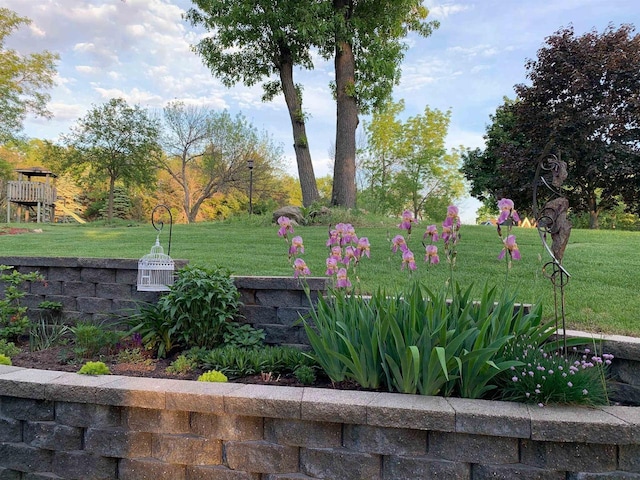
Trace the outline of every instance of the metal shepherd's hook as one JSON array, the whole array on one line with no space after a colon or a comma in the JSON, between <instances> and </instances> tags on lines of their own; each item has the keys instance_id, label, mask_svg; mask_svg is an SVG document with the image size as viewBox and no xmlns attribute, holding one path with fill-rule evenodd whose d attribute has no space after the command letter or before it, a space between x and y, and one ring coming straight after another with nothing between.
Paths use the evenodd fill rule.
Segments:
<instances>
[{"instance_id":1,"label":"metal shepherd's hook","mask_svg":"<svg viewBox=\"0 0 640 480\"><path fill-rule=\"evenodd\" d=\"M163 204L160 204L153 209L151 216L151 220L153 228L158 232L157 234L158 238L161 231L162 231L164 226L164 222L160 219L157 223L154 219L157 209L164 208L168 213L170 221L169 226L169 235L168 244L167 255L170 255L171 242L172 236L172 215L169 207Z\"/></svg>"}]
</instances>

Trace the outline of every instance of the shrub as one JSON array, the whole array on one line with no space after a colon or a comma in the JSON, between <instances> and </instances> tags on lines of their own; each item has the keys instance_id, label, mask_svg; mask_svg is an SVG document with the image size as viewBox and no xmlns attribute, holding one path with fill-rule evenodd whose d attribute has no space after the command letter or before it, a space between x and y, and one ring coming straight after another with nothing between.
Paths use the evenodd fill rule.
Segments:
<instances>
[{"instance_id":1,"label":"shrub","mask_svg":"<svg viewBox=\"0 0 640 480\"><path fill-rule=\"evenodd\" d=\"M8 366L12 365L11 358L4 354L0 354L0 365L8 365Z\"/></svg>"},{"instance_id":2,"label":"shrub","mask_svg":"<svg viewBox=\"0 0 640 480\"><path fill-rule=\"evenodd\" d=\"M0 339L0 353L8 357L12 357L20 353L20 348L16 346L13 342L8 342L4 339Z\"/></svg>"},{"instance_id":3,"label":"shrub","mask_svg":"<svg viewBox=\"0 0 640 480\"><path fill-rule=\"evenodd\" d=\"M167 373L174 374L186 374L192 372L196 366L195 360L185 355L180 355L166 369Z\"/></svg>"},{"instance_id":4,"label":"shrub","mask_svg":"<svg viewBox=\"0 0 640 480\"><path fill-rule=\"evenodd\" d=\"M314 370L311 366L303 365L294 370L294 374L297 380L304 385L312 385L316 380L316 375Z\"/></svg>"},{"instance_id":5,"label":"shrub","mask_svg":"<svg viewBox=\"0 0 640 480\"><path fill-rule=\"evenodd\" d=\"M198 381L203 382L227 382L228 380L224 374L220 372L215 370L205 372L198 377Z\"/></svg>"},{"instance_id":6,"label":"shrub","mask_svg":"<svg viewBox=\"0 0 640 480\"><path fill-rule=\"evenodd\" d=\"M27 307L21 305L20 301L27 293L21 288L26 281L44 281L44 278L37 272L33 272L25 274L19 272L10 266L0 265L0 283L4 284L4 298L0 299L0 339L10 340L14 340L27 333L29 329L29 320L26 315Z\"/></svg>"},{"instance_id":7,"label":"shrub","mask_svg":"<svg viewBox=\"0 0 640 480\"><path fill-rule=\"evenodd\" d=\"M120 339L122 335L116 332L108 330L102 326L86 322L82 322L69 328L73 335L73 340L75 345L74 352L77 357L84 358L91 358L98 354L103 349L113 347Z\"/></svg>"},{"instance_id":8,"label":"shrub","mask_svg":"<svg viewBox=\"0 0 640 480\"><path fill-rule=\"evenodd\" d=\"M80 368L78 372L79 374L94 375L105 375L111 373L107 365L103 362L95 362L89 361Z\"/></svg>"}]
</instances>

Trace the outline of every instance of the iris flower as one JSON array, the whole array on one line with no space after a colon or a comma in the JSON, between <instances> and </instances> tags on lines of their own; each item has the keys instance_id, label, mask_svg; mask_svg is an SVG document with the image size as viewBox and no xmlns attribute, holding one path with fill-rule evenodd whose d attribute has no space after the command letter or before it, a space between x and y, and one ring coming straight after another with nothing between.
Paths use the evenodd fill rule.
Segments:
<instances>
[{"instance_id":1,"label":"iris flower","mask_svg":"<svg viewBox=\"0 0 640 480\"><path fill-rule=\"evenodd\" d=\"M278 231L278 235L282 237L287 238L287 233L294 233L293 225L291 221L288 217L284 216L280 216L277 221L278 225L280 225L280 229Z\"/></svg>"},{"instance_id":2,"label":"iris flower","mask_svg":"<svg viewBox=\"0 0 640 480\"><path fill-rule=\"evenodd\" d=\"M405 252L408 248L406 244L406 242L403 236L401 235L396 235L392 240L392 253L396 253L399 248L401 252Z\"/></svg>"},{"instance_id":3,"label":"iris flower","mask_svg":"<svg viewBox=\"0 0 640 480\"><path fill-rule=\"evenodd\" d=\"M325 275L330 276L336 274L337 274L338 270L337 263L338 265L338 261L335 257L330 257L326 259L326 265L327 269L325 273Z\"/></svg>"},{"instance_id":4,"label":"iris flower","mask_svg":"<svg viewBox=\"0 0 640 480\"><path fill-rule=\"evenodd\" d=\"M436 225L428 225L422 239L430 236L431 242L437 242L439 238L437 227Z\"/></svg>"},{"instance_id":5,"label":"iris flower","mask_svg":"<svg viewBox=\"0 0 640 480\"><path fill-rule=\"evenodd\" d=\"M311 273L304 260L300 258L296 258L293 265L294 269L294 278L297 278L302 275L303 276L310 275Z\"/></svg>"},{"instance_id":6,"label":"iris flower","mask_svg":"<svg viewBox=\"0 0 640 480\"><path fill-rule=\"evenodd\" d=\"M412 271L417 269L417 266L415 260L414 255L408 248L403 252L402 265L401 269L404 270L405 266L406 266Z\"/></svg>"},{"instance_id":7,"label":"iris flower","mask_svg":"<svg viewBox=\"0 0 640 480\"><path fill-rule=\"evenodd\" d=\"M370 258L370 245L369 241L367 237L363 237L359 239L357 244L357 248L359 252L359 257L363 255L369 258Z\"/></svg>"},{"instance_id":8,"label":"iris flower","mask_svg":"<svg viewBox=\"0 0 640 480\"><path fill-rule=\"evenodd\" d=\"M302 254L304 253L304 249L303 240L301 236L297 236L292 238L291 245L289 249L289 256L291 256L295 255L299 253Z\"/></svg>"},{"instance_id":9,"label":"iris flower","mask_svg":"<svg viewBox=\"0 0 640 480\"><path fill-rule=\"evenodd\" d=\"M498 258L503 259L508 251L512 259L516 260L520 260L521 256L516 241L515 235L510 235L505 238L503 242L504 243L504 247L501 252Z\"/></svg>"},{"instance_id":10,"label":"iris flower","mask_svg":"<svg viewBox=\"0 0 640 480\"><path fill-rule=\"evenodd\" d=\"M411 229L412 223L417 223L414 217L412 212L409 210L405 210L402 215L402 222L397 226L401 229L407 230L407 231L409 235L411 233Z\"/></svg>"},{"instance_id":11,"label":"iris flower","mask_svg":"<svg viewBox=\"0 0 640 480\"><path fill-rule=\"evenodd\" d=\"M500 215L497 221L498 224L501 224L511 217L515 223L520 221L519 215L517 213L514 209L514 202L510 199L504 198L498 201L498 207L500 210Z\"/></svg>"},{"instance_id":12,"label":"iris flower","mask_svg":"<svg viewBox=\"0 0 640 480\"><path fill-rule=\"evenodd\" d=\"M425 262L429 262L432 264L438 264L439 262L439 257L437 251L437 246L433 245L427 245L426 247Z\"/></svg>"},{"instance_id":13,"label":"iris flower","mask_svg":"<svg viewBox=\"0 0 640 480\"><path fill-rule=\"evenodd\" d=\"M339 288L347 288L352 286L352 285L347 276L347 272L346 268L340 268L337 273L336 278L336 287Z\"/></svg>"}]
</instances>

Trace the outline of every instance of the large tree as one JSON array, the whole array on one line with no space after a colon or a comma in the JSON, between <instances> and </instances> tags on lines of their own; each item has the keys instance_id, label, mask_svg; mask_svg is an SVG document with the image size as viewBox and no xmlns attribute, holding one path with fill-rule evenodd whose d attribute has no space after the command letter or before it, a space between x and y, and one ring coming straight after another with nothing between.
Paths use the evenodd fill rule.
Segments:
<instances>
[{"instance_id":1,"label":"large tree","mask_svg":"<svg viewBox=\"0 0 640 480\"><path fill-rule=\"evenodd\" d=\"M186 220L191 223L197 221L202 204L217 194L227 194L242 192L242 196L252 188L249 181L254 180L256 193L268 194L271 176L281 160L281 150L266 133L259 133L241 114L233 118L227 111L217 112L203 108L186 106L178 101L170 104L164 109L164 124L162 142L166 155L161 165L178 185L182 198L182 207ZM248 161L253 161L253 173L248 168Z\"/></svg>"},{"instance_id":2,"label":"large tree","mask_svg":"<svg viewBox=\"0 0 640 480\"><path fill-rule=\"evenodd\" d=\"M538 158L549 152L555 154L568 164L568 177L564 191L574 212L589 212L591 228L597 228L599 213L616 205L620 197L638 213L640 209L640 102L638 95L640 88L640 36L634 34L634 27L625 24L616 29L610 25L600 34L595 30L577 37L572 27L560 30L546 39L545 45L538 51L538 58L526 62L530 84L520 84L515 87L518 99L509 110L514 119L507 139L498 149L500 157L495 179L509 179L511 184L500 193L511 196L530 194L533 177Z\"/></svg>"},{"instance_id":3,"label":"large tree","mask_svg":"<svg viewBox=\"0 0 640 480\"><path fill-rule=\"evenodd\" d=\"M6 8L0 8L0 143L4 143L12 139L22 130L23 122L27 114L31 113L39 116L50 117L51 115L46 106L50 98L46 90L53 86L58 55L47 51L22 55L14 49L9 49L5 47L6 38L15 30L21 26L30 24L29 18L19 17L16 13Z\"/></svg>"},{"instance_id":4,"label":"large tree","mask_svg":"<svg viewBox=\"0 0 640 480\"><path fill-rule=\"evenodd\" d=\"M368 113L372 107L380 107L391 95L393 86L400 81L400 65L408 45L402 41L410 30L427 37L439 23L425 21L429 11L422 5L422 0L324 0L332 3L333 11L334 35L324 43L322 50L326 56L333 55L335 67L335 89L337 112L333 190L331 204L339 206L354 207L356 199L356 131L361 113Z\"/></svg>"},{"instance_id":5,"label":"large tree","mask_svg":"<svg viewBox=\"0 0 640 480\"><path fill-rule=\"evenodd\" d=\"M283 93L288 110L293 132L294 145L304 205L308 206L319 198L306 130L305 115L302 104L302 87L294 83L293 70L295 66L312 69L311 46L320 42L326 32L327 4L313 0L256 0L249 2L233 0L193 0L195 7L187 12L186 17L192 24L205 27L210 34L199 41L194 48L207 66L228 87L240 82L248 86L264 81L264 101L271 100L277 93Z\"/></svg>"},{"instance_id":6,"label":"large tree","mask_svg":"<svg viewBox=\"0 0 640 480\"><path fill-rule=\"evenodd\" d=\"M159 128L158 122L149 116L145 110L138 106L130 107L124 99L118 98L99 106L95 106L71 128L71 132L62 138L69 150L66 156L68 167L91 184L108 182L108 204L107 215L108 221L112 221L116 182L122 182L125 186L134 185L153 185L160 155L160 150L158 142Z\"/></svg>"}]
</instances>

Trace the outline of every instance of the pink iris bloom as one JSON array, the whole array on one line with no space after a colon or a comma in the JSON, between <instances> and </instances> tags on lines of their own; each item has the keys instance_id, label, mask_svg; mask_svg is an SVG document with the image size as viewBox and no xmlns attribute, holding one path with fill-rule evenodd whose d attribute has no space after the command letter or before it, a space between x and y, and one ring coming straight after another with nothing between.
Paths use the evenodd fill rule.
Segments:
<instances>
[{"instance_id":1,"label":"pink iris bloom","mask_svg":"<svg viewBox=\"0 0 640 480\"><path fill-rule=\"evenodd\" d=\"M294 233L293 225L291 221L288 217L284 216L280 216L277 220L278 225L280 225L280 229L278 231L278 235L282 237L286 238L288 233Z\"/></svg>"},{"instance_id":2,"label":"pink iris bloom","mask_svg":"<svg viewBox=\"0 0 640 480\"><path fill-rule=\"evenodd\" d=\"M503 241L504 247L501 252L498 258L503 259L508 251L512 259L516 260L520 260L521 256L516 241L515 235L510 235Z\"/></svg>"},{"instance_id":3,"label":"pink iris bloom","mask_svg":"<svg viewBox=\"0 0 640 480\"><path fill-rule=\"evenodd\" d=\"M349 265L350 261L353 260L358 260L357 249L350 245L346 247L345 248L345 255L342 261L345 265Z\"/></svg>"},{"instance_id":4,"label":"pink iris bloom","mask_svg":"<svg viewBox=\"0 0 640 480\"><path fill-rule=\"evenodd\" d=\"M343 233L342 244L343 245L350 243L356 243L358 240L354 227L350 224L345 224Z\"/></svg>"},{"instance_id":5,"label":"pink iris bloom","mask_svg":"<svg viewBox=\"0 0 640 480\"><path fill-rule=\"evenodd\" d=\"M414 217L413 218L413 213L409 210L405 210L402 214L402 222L397 226L401 229L407 230L410 235L411 232L412 223L417 223Z\"/></svg>"},{"instance_id":6,"label":"pink iris bloom","mask_svg":"<svg viewBox=\"0 0 640 480\"><path fill-rule=\"evenodd\" d=\"M310 275L311 273L304 260L300 258L295 259L293 266L294 268L294 278L298 278L301 274L303 276L307 275Z\"/></svg>"},{"instance_id":7,"label":"pink iris bloom","mask_svg":"<svg viewBox=\"0 0 640 480\"><path fill-rule=\"evenodd\" d=\"M331 248L331 252L330 257L334 258L338 261L341 261L342 259L342 248L339 246L335 246Z\"/></svg>"},{"instance_id":8,"label":"pink iris bloom","mask_svg":"<svg viewBox=\"0 0 640 480\"><path fill-rule=\"evenodd\" d=\"M500 210L500 215L497 221L498 225L504 222L510 217L516 222L520 221L519 215L517 213L514 209L514 202L510 199L504 198L498 201L498 207Z\"/></svg>"},{"instance_id":9,"label":"pink iris bloom","mask_svg":"<svg viewBox=\"0 0 640 480\"><path fill-rule=\"evenodd\" d=\"M352 286L352 285L347 276L347 272L346 268L340 268L337 273L336 276L336 287L339 288L347 288Z\"/></svg>"},{"instance_id":10,"label":"pink iris bloom","mask_svg":"<svg viewBox=\"0 0 640 480\"><path fill-rule=\"evenodd\" d=\"M339 245L340 241L340 239L339 232L335 229L333 229L329 231L329 238L326 243L327 247L335 245Z\"/></svg>"},{"instance_id":11,"label":"pink iris bloom","mask_svg":"<svg viewBox=\"0 0 640 480\"><path fill-rule=\"evenodd\" d=\"M359 256L365 255L366 257L370 258L370 245L369 241L367 237L363 237L358 240L357 248L359 251Z\"/></svg>"},{"instance_id":12,"label":"pink iris bloom","mask_svg":"<svg viewBox=\"0 0 640 480\"><path fill-rule=\"evenodd\" d=\"M295 255L299 253L302 254L304 253L304 249L303 240L301 236L297 236L292 238L291 245L289 249L289 255L291 256Z\"/></svg>"},{"instance_id":13,"label":"pink iris bloom","mask_svg":"<svg viewBox=\"0 0 640 480\"><path fill-rule=\"evenodd\" d=\"M459 210L457 206L451 205L447 207L447 217L454 218L454 219L459 217Z\"/></svg>"},{"instance_id":14,"label":"pink iris bloom","mask_svg":"<svg viewBox=\"0 0 640 480\"><path fill-rule=\"evenodd\" d=\"M403 236L401 235L396 235L392 240L392 251L393 253L397 252L398 248L400 251L405 252L408 248L406 244L406 242Z\"/></svg>"},{"instance_id":15,"label":"pink iris bloom","mask_svg":"<svg viewBox=\"0 0 640 480\"><path fill-rule=\"evenodd\" d=\"M432 242L437 242L439 238L437 227L436 225L429 225L426 230L423 236L423 239L427 237L430 237Z\"/></svg>"},{"instance_id":16,"label":"pink iris bloom","mask_svg":"<svg viewBox=\"0 0 640 480\"><path fill-rule=\"evenodd\" d=\"M326 265L327 269L325 273L325 275L331 276L332 275L337 274L338 270L337 263L338 265L338 263L337 259L333 257L330 257L326 259Z\"/></svg>"},{"instance_id":17,"label":"pink iris bloom","mask_svg":"<svg viewBox=\"0 0 640 480\"><path fill-rule=\"evenodd\" d=\"M433 245L426 246L425 262L429 261L432 264L438 264L439 262L439 257L437 251L438 251L437 246Z\"/></svg>"},{"instance_id":18,"label":"pink iris bloom","mask_svg":"<svg viewBox=\"0 0 640 480\"><path fill-rule=\"evenodd\" d=\"M405 266L406 266L411 270L416 270L417 266L415 260L414 255L408 248L403 252L402 265L401 269L404 270Z\"/></svg>"},{"instance_id":19,"label":"pink iris bloom","mask_svg":"<svg viewBox=\"0 0 640 480\"><path fill-rule=\"evenodd\" d=\"M446 219L442 226L442 235L441 237L445 243L448 243L450 239L451 239L453 234L453 230L451 225L446 225Z\"/></svg>"}]
</instances>

